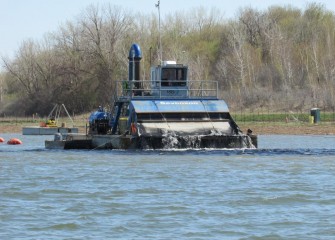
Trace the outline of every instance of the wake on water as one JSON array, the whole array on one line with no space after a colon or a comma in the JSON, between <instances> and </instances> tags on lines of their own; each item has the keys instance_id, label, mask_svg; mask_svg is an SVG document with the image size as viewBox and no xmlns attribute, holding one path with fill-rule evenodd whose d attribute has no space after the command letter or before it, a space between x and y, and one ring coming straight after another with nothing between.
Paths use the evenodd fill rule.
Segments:
<instances>
[{"instance_id":1,"label":"wake on water","mask_svg":"<svg viewBox=\"0 0 335 240\"><path fill-rule=\"evenodd\" d=\"M200 148L201 140L202 135L190 136L192 135L182 136L177 136L176 132L170 131L165 131L162 135L162 142L164 146L162 149L153 149L148 146L150 145L144 146L142 150L134 150L137 151L143 151L149 154L154 153L160 152L162 153L166 152L178 154L182 153L185 154L213 154L228 155L257 155L261 156L280 155L296 155L335 156L335 149L311 148L293 148L295 149L287 148L257 148L253 147L249 148L246 146L253 146L252 142L250 137L245 138L247 142L244 142L244 148ZM211 133L216 136L220 135L220 133L216 132Z\"/></svg>"},{"instance_id":2,"label":"wake on water","mask_svg":"<svg viewBox=\"0 0 335 240\"><path fill-rule=\"evenodd\" d=\"M169 152L169 154L173 154L177 155L181 154L200 155L218 155L227 156L242 155L265 156L290 155L301 156L335 156L335 149L326 149L318 148L314 149L306 148L298 148L294 149L282 148L259 148L255 149L245 148L240 149L234 148L220 148L222 149L214 148L196 148L192 147L188 148L174 148L170 148L156 149L149 148L128 150L112 149L114 150L97 150L92 152L92 154L106 153L106 152L129 155L129 153L134 154L162 154ZM2 153L5 154L7 153L20 154L22 155L23 152L64 152L85 152L89 151L84 149L80 150L54 150L46 149L38 147L39 148L27 148L29 149L22 148L18 149L14 148L4 148L0 149L0 159Z\"/></svg>"}]
</instances>

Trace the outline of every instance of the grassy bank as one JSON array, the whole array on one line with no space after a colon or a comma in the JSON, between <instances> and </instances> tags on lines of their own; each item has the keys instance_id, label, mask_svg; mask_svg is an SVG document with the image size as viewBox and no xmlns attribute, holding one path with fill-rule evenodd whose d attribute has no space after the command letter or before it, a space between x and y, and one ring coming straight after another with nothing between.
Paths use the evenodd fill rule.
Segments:
<instances>
[{"instance_id":1,"label":"grassy bank","mask_svg":"<svg viewBox=\"0 0 335 240\"><path fill-rule=\"evenodd\" d=\"M236 112L231 114L235 121L238 122L273 122L278 123L285 122L301 122L308 123L310 119L310 114L308 113L259 113L261 112L245 113L241 112L241 113ZM334 122L335 124L335 112L321 112L319 116L322 122Z\"/></svg>"}]
</instances>

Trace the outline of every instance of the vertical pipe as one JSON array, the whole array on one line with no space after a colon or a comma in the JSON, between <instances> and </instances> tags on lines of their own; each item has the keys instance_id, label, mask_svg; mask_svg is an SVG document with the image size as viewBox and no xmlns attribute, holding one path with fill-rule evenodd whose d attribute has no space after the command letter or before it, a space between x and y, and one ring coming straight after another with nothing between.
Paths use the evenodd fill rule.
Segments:
<instances>
[{"instance_id":1,"label":"vertical pipe","mask_svg":"<svg viewBox=\"0 0 335 240\"><path fill-rule=\"evenodd\" d=\"M131 48L130 49L128 58L129 62L129 66L128 70L129 72L128 79L130 87L130 96L132 96L133 91L131 91L135 88L136 89L141 89L142 87L139 81L140 79L140 61L142 57L140 48L138 44L132 44ZM134 94L139 96L141 91L135 91Z\"/></svg>"},{"instance_id":2,"label":"vertical pipe","mask_svg":"<svg viewBox=\"0 0 335 240\"><path fill-rule=\"evenodd\" d=\"M129 72L128 79L129 81L136 80L140 80L140 62L142 57L141 52L139 45L133 43L130 49L128 58L129 62L129 66L128 70Z\"/></svg>"}]
</instances>

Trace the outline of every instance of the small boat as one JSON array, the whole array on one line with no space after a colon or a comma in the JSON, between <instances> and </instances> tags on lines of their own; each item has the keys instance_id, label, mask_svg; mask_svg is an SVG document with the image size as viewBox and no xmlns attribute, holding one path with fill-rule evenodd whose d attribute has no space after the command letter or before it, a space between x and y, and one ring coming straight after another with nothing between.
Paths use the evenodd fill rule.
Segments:
<instances>
[{"instance_id":1,"label":"small boat","mask_svg":"<svg viewBox=\"0 0 335 240\"><path fill-rule=\"evenodd\" d=\"M22 128L22 134L25 135L53 135L57 133L78 133L78 128L74 127L74 123L66 108L64 104L58 105L60 104L56 104L50 113L45 122L41 122L38 126L26 126ZM59 117L62 110L64 110L72 124L72 126L71 127L67 127L65 123L62 123L61 126L58 125Z\"/></svg>"},{"instance_id":2,"label":"small boat","mask_svg":"<svg viewBox=\"0 0 335 240\"><path fill-rule=\"evenodd\" d=\"M188 67L173 61L166 61L157 66L151 67L151 80L140 80L140 69L141 51L139 45L133 43L129 52L129 80L115 82L115 92L113 107L110 114L103 111L92 113L90 123L90 131L85 140L86 148L101 149L171 149L180 148L184 149L195 148L257 148L257 136L253 134L251 130L246 134L241 131L231 116L226 102L219 98L218 81L202 81L188 80ZM56 139L46 142L47 149L58 144ZM65 144L71 144L71 147L76 148L76 143L69 139Z\"/></svg>"}]
</instances>

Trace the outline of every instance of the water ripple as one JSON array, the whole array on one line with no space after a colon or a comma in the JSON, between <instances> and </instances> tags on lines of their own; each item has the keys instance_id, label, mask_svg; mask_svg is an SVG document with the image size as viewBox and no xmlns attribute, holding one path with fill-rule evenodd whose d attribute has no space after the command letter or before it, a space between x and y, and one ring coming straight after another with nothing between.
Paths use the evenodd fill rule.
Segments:
<instances>
[{"instance_id":1,"label":"water ripple","mask_svg":"<svg viewBox=\"0 0 335 240\"><path fill-rule=\"evenodd\" d=\"M14 151L6 150L8 146L1 146L0 159L0 239L202 239L332 239L335 234L333 216L335 205L335 163L334 158L335 150L329 146L324 148L275 148L219 150L123 151L106 150L98 151L48 151L40 149L37 142Z\"/></svg>"}]
</instances>

